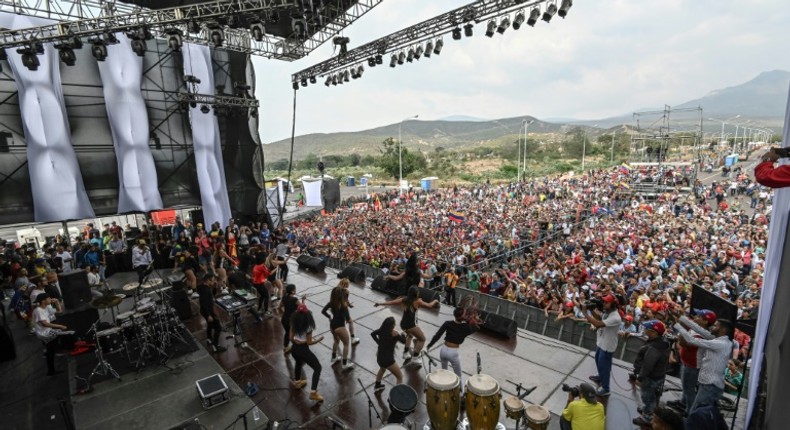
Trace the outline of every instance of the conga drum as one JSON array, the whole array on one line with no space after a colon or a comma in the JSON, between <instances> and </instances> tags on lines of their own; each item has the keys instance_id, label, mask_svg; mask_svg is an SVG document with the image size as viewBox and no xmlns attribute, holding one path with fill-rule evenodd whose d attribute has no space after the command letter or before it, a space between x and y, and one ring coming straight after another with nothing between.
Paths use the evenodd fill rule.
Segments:
<instances>
[{"instance_id":1,"label":"conga drum","mask_svg":"<svg viewBox=\"0 0 790 430\"><path fill-rule=\"evenodd\" d=\"M390 408L390 414L387 420L387 423L394 424L400 424L404 422L407 416L415 410L418 403L417 392L411 387L405 384L401 384L393 387L390 392L388 401Z\"/></svg>"},{"instance_id":2,"label":"conga drum","mask_svg":"<svg viewBox=\"0 0 790 430\"><path fill-rule=\"evenodd\" d=\"M429 374L426 379L426 403L430 422L434 430L455 430L457 427L457 421L460 411L460 380L456 374L447 370L439 369Z\"/></svg>"},{"instance_id":3,"label":"conga drum","mask_svg":"<svg viewBox=\"0 0 790 430\"><path fill-rule=\"evenodd\" d=\"M493 430L497 427L500 411L501 394L499 384L493 377L483 374L476 374L469 378L467 382L466 399L466 412L471 430Z\"/></svg>"},{"instance_id":4,"label":"conga drum","mask_svg":"<svg viewBox=\"0 0 790 430\"><path fill-rule=\"evenodd\" d=\"M510 396L505 399L503 403L505 408L506 417L510 419L517 420L523 418L526 406L523 401L518 398L514 396Z\"/></svg>"},{"instance_id":5,"label":"conga drum","mask_svg":"<svg viewBox=\"0 0 790 430\"><path fill-rule=\"evenodd\" d=\"M549 411L545 408L539 405L528 405L525 414L527 418L528 427L533 430L544 430L548 429L549 422L551 417Z\"/></svg>"},{"instance_id":6,"label":"conga drum","mask_svg":"<svg viewBox=\"0 0 790 430\"><path fill-rule=\"evenodd\" d=\"M384 426L379 428L379 430L409 430L408 427L398 424L388 424Z\"/></svg>"}]
</instances>

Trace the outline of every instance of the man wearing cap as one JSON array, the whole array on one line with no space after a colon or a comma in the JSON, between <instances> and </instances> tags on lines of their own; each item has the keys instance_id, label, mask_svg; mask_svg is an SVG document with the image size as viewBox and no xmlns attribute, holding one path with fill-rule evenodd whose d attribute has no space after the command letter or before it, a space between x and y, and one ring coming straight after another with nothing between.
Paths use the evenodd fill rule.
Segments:
<instances>
[{"instance_id":1,"label":"man wearing cap","mask_svg":"<svg viewBox=\"0 0 790 430\"><path fill-rule=\"evenodd\" d=\"M47 375L52 376L60 372L56 372L54 364L54 357L58 345L57 338L57 333L53 330L67 330L66 326L58 324L52 322L57 311L50 305L52 300L47 293L41 293L36 296L37 306L33 311L32 317L36 336L44 343L46 350L46 359L48 372Z\"/></svg>"},{"instance_id":2,"label":"man wearing cap","mask_svg":"<svg viewBox=\"0 0 790 430\"><path fill-rule=\"evenodd\" d=\"M680 400L667 402L668 405L684 411L690 411L697 393L697 383L699 372L698 349L696 346L680 344L680 354L681 365L680 372L682 387L682 396ZM694 322L707 331L717 321L717 315L713 311L706 309L693 309L692 312ZM698 333L691 334L696 338L702 338Z\"/></svg>"},{"instance_id":3,"label":"man wearing cap","mask_svg":"<svg viewBox=\"0 0 790 430\"><path fill-rule=\"evenodd\" d=\"M666 329L664 323L658 320L650 320L642 323L647 340L640 349L634 364L634 373L639 384L641 398L643 405L640 411L641 415L633 419L633 424L641 426L650 426L653 412L658 402L658 398L663 384L669 359L670 346L663 336Z\"/></svg>"},{"instance_id":4,"label":"man wearing cap","mask_svg":"<svg viewBox=\"0 0 790 430\"><path fill-rule=\"evenodd\" d=\"M587 383L583 383L578 386L578 391L581 398L576 401L572 390L568 392L568 398L566 406L562 413L560 424L561 430L576 430L580 429L589 430L604 430L605 426L605 411L603 405L596 400L596 391L593 386Z\"/></svg>"},{"instance_id":5,"label":"man wearing cap","mask_svg":"<svg viewBox=\"0 0 790 430\"><path fill-rule=\"evenodd\" d=\"M597 334L595 361L598 374L590 376L590 380L600 385L595 393L601 396L608 396L613 354L617 346L618 340L618 331L622 320L617 308L619 303L616 297L610 293L602 297L603 305L603 311L599 314L598 310L587 311L586 303L581 303L582 310L587 320L592 326L596 328Z\"/></svg>"},{"instance_id":6,"label":"man wearing cap","mask_svg":"<svg viewBox=\"0 0 790 430\"><path fill-rule=\"evenodd\" d=\"M709 405L715 405L723 394L725 370L732 354L732 342L729 337L733 331L733 324L729 320L718 319L711 328L710 332L715 338L710 340L694 337L690 331L685 327L683 322L674 325L680 336L679 341L682 346L689 345L699 347L698 359L699 369L697 394L691 408L687 411L690 415L695 409Z\"/></svg>"},{"instance_id":7,"label":"man wearing cap","mask_svg":"<svg viewBox=\"0 0 790 430\"><path fill-rule=\"evenodd\" d=\"M152 266L153 260L151 253L146 244L145 240L139 239L137 247L133 248L132 253L132 265L134 269L138 274L138 283L141 284L147 275L152 272L153 268Z\"/></svg>"}]
</instances>

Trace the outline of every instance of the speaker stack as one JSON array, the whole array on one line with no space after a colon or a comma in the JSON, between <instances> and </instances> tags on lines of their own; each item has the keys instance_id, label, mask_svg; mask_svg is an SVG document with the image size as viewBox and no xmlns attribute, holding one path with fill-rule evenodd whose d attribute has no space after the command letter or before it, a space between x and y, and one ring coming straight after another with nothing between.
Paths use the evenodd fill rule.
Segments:
<instances>
[{"instance_id":1,"label":"speaker stack","mask_svg":"<svg viewBox=\"0 0 790 430\"><path fill-rule=\"evenodd\" d=\"M87 271L80 269L58 274L58 280L66 309L72 310L80 308L85 305L89 304L92 298L90 287L87 276Z\"/></svg>"},{"instance_id":2,"label":"speaker stack","mask_svg":"<svg viewBox=\"0 0 790 430\"><path fill-rule=\"evenodd\" d=\"M479 316L485 323L480 327L500 336L510 339L516 336L517 332L517 328L516 323L512 319L495 314L487 312L483 310L479 310Z\"/></svg>"},{"instance_id":3,"label":"speaker stack","mask_svg":"<svg viewBox=\"0 0 790 430\"><path fill-rule=\"evenodd\" d=\"M325 261L319 258L311 256L307 254L303 254L298 257L296 261L301 270L308 269L314 272L319 273L323 273L326 265Z\"/></svg>"},{"instance_id":4,"label":"speaker stack","mask_svg":"<svg viewBox=\"0 0 790 430\"><path fill-rule=\"evenodd\" d=\"M338 274L338 278L346 278L350 280L348 281L359 283L365 283L365 273L361 268L353 266L347 266Z\"/></svg>"}]
</instances>

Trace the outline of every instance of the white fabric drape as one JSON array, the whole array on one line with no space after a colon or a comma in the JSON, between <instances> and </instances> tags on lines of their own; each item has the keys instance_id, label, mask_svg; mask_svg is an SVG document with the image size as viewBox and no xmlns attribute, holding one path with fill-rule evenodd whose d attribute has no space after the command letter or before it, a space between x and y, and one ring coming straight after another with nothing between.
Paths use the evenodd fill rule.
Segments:
<instances>
[{"instance_id":1,"label":"white fabric drape","mask_svg":"<svg viewBox=\"0 0 790 430\"><path fill-rule=\"evenodd\" d=\"M219 129L216 116L211 113L202 113L199 104L195 107L190 109L190 118L195 159L201 196L203 215L207 227L215 222L219 222L223 227L227 225L231 215L223 162ZM185 75L191 75L197 77L201 82L198 86L198 94L215 94L215 88L210 50L207 46L185 43L182 48Z\"/></svg>"},{"instance_id":2,"label":"white fabric drape","mask_svg":"<svg viewBox=\"0 0 790 430\"><path fill-rule=\"evenodd\" d=\"M143 59L132 51L130 41L124 33L115 33L120 43L108 46L108 56L106 60L98 63L101 76L107 113L112 133L118 168L119 184L118 213L137 211L144 212L161 209L163 205L159 191L154 159L149 146L150 135L147 111L141 89L143 70Z\"/></svg>"},{"instance_id":3,"label":"white fabric drape","mask_svg":"<svg viewBox=\"0 0 790 430\"><path fill-rule=\"evenodd\" d=\"M36 57L40 63L38 70L32 71L23 65L21 56L13 49L7 49L8 61L17 86L22 122L27 149L27 157L34 207L34 218L36 222L49 222L75 219L94 218L94 213L87 195L80 169L71 139L71 135L61 83L58 54L50 42L44 45L45 53ZM8 28L26 28L43 24L47 21L20 15L4 13L0 17L0 26Z\"/></svg>"},{"instance_id":4,"label":"white fabric drape","mask_svg":"<svg viewBox=\"0 0 790 430\"><path fill-rule=\"evenodd\" d=\"M323 206L321 192L323 180L316 180L314 181L302 181L304 192L305 202L305 206Z\"/></svg>"}]
</instances>

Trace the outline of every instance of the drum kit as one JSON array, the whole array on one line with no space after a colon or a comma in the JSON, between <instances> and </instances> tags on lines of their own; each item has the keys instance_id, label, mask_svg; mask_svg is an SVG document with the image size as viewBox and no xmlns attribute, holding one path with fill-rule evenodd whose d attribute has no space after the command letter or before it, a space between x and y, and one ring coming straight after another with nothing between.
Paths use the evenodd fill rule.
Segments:
<instances>
[{"instance_id":1,"label":"drum kit","mask_svg":"<svg viewBox=\"0 0 790 430\"><path fill-rule=\"evenodd\" d=\"M107 356L123 353L128 363L134 365L138 372L146 365L146 361L157 353L162 361L166 361L169 357L166 350L177 341L188 344L183 334L184 328L174 309L169 306L169 302L162 293L163 289L159 288L162 284L161 278L140 284L136 283L124 286L123 291L134 291L135 302L131 310L115 315L113 309L119 305L124 298L117 296L103 296L94 300L91 305L98 309L111 309L113 322L106 327L107 323L103 323L98 320L94 323L88 333L95 335L96 345L95 352L98 363L86 380L89 388L93 377L97 375L111 375L120 380L120 376L107 360ZM152 293L145 297L139 298L138 290L154 289ZM132 352L137 352L136 362L132 360ZM151 295L159 295L156 301Z\"/></svg>"}]
</instances>

